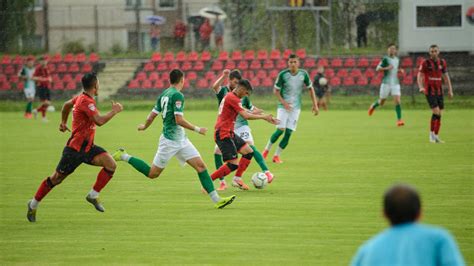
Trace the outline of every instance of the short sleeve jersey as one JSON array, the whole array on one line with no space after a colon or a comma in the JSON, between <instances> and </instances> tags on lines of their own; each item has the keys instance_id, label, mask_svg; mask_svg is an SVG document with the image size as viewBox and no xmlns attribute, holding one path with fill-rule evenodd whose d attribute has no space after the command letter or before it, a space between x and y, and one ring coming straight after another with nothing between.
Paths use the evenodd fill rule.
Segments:
<instances>
[{"instance_id":1,"label":"short sleeve jersey","mask_svg":"<svg viewBox=\"0 0 474 266\"><path fill-rule=\"evenodd\" d=\"M323 86L322 85L321 86L319 82L321 78L324 78L324 75L321 73L317 73L314 78L313 85L314 89L321 92L325 92L328 91L328 86L327 84Z\"/></svg>"},{"instance_id":2,"label":"short sleeve jersey","mask_svg":"<svg viewBox=\"0 0 474 266\"><path fill-rule=\"evenodd\" d=\"M434 60L432 59L426 59L420 66L419 71L424 74L425 92L426 95L443 95L442 84L442 78L443 74L448 73L446 61L443 59Z\"/></svg>"},{"instance_id":3,"label":"short sleeve jersey","mask_svg":"<svg viewBox=\"0 0 474 266\"><path fill-rule=\"evenodd\" d=\"M301 99L304 86L309 89L312 88L312 83L308 74L305 70L299 69L295 75L292 74L289 69L287 69L280 72L276 80L274 87L281 92L280 94L284 100L290 104L294 109L301 109ZM280 102L278 105L279 108L284 108Z\"/></svg>"},{"instance_id":4,"label":"short sleeve jersey","mask_svg":"<svg viewBox=\"0 0 474 266\"><path fill-rule=\"evenodd\" d=\"M399 62L399 58L395 56L393 57L388 56L384 56L378 66L381 67L387 67L392 64L393 68L389 70L385 70L383 73L383 77L382 82L384 84L391 85L395 85L399 84L398 74Z\"/></svg>"},{"instance_id":5,"label":"short sleeve jersey","mask_svg":"<svg viewBox=\"0 0 474 266\"><path fill-rule=\"evenodd\" d=\"M242 106L241 99L232 92L229 92L224 98L221 102L219 108L218 118L215 126L215 130L220 132L220 137L223 138L230 137L234 129L236 118L239 112L243 110Z\"/></svg>"},{"instance_id":6,"label":"short sleeve jersey","mask_svg":"<svg viewBox=\"0 0 474 266\"><path fill-rule=\"evenodd\" d=\"M32 79L35 69L34 67L30 68L29 68L26 66L24 66L21 70L19 74L19 76L22 76L27 78L25 82L24 87L26 89L35 89L35 83Z\"/></svg>"},{"instance_id":7,"label":"short sleeve jersey","mask_svg":"<svg viewBox=\"0 0 474 266\"><path fill-rule=\"evenodd\" d=\"M155 106L153 112L157 113L161 113L163 121L163 136L169 140L178 141L184 140L186 137L184 130L180 125L176 124L175 115L183 115L184 105L184 95L174 87L170 87L163 92L158 98Z\"/></svg>"},{"instance_id":8,"label":"short sleeve jersey","mask_svg":"<svg viewBox=\"0 0 474 266\"><path fill-rule=\"evenodd\" d=\"M72 120L72 133L67 143L67 146L70 147L79 152L88 152L94 143L94 139L96 127L96 125L92 117L100 112L97 109L95 100L92 97L85 93L75 96L72 100L73 105Z\"/></svg>"},{"instance_id":9,"label":"short sleeve jersey","mask_svg":"<svg viewBox=\"0 0 474 266\"><path fill-rule=\"evenodd\" d=\"M41 65L36 68L34 73L33 76L35 77L48 78L50 77L49 70L45 67ZM38 88L39 87L49 88L50 86L50 82L48 81L37 81Z\"/></svg>"},{"instance_id":10,"label":"short sleeve jersey","mask_svg":"<svg viewBox=\"0 0 474 266\"><path fill-rule=\"evenodd\" d=\"M216 95L218 102L219 105L225 96L231 90L226 86L222 86L218 93ZM250 100L247 96L246 96L241 99L242 106L248 110L252 110L253 106ZM239 114L236 119L235 128L238 128L248 124L248 121L245 119Z\"/></svg>"}]
</instances>

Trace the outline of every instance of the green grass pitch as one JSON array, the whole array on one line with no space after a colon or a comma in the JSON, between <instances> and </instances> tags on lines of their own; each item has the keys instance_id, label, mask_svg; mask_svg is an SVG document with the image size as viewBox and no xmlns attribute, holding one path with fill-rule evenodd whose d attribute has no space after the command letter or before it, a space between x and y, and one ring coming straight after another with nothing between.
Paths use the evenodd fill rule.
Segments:
<instances>
[{"instance_id":1,"label":"green grass pitch","mask_svg":"<svg viewBox=\"0 0 474 266\"><path fill-rule=\"evenodd\" d=\"M368 117L365 111L330 111L313 118L308 110L302 113L298 127L282 157L284 165L268 164L277 179L263 190L238 191L232 187L221 195L237 194L236 202L222 210L216 210L208 197L201 193L198 177L190 166L181 167L174 158L160 178L149 180L124 163L120 163L113 179L100 195L107 210L104 214L97 212L84 199L95 180L99 168L83 165L45 198L38 209L37 221L34 225L26 221L26 202L32 197L41 181L54 170L69 134L63 134L58 131L59 112L52 114L49 123L23 119L20 112L0 113L1 130L0 175L0 264L221 264L347 265L360 244L387 226L381 211L381 197L386 188L396 182L405 182L415 185L421 193L423 205L423 222L444 226L453 233L468 264L474 264L474 123L472 110L449 110L444 113L440 137L447 142L442 145L428 143L429 110L404 110L406 126L402 128L395 127L395 113L388 107ZM111 152L122 145L132 154L152 162L161 129L161 121L157 120L147 132L136 132L136 125L144 121L148 112L124 111L108 124L98 129L95 142ZM216 118L216 111L186 111L186 118L199 126L209 127L210 132L206 137L188 131L189 137L201 153L210 170L214 170L212 129ZM263 121L251 121L257 148L262 148L275 127ZM244 177L250 185L250 175L259 170L254 161Z\"/></svg>"}]
</instances>

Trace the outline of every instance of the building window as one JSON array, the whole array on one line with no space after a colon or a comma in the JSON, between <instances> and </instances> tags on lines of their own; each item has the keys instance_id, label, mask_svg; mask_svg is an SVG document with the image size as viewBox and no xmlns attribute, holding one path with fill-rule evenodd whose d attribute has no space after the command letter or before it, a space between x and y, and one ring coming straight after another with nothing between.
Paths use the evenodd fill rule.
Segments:
<instances>
[{"instance_id":1,"label":"building window","mask_svg":"<svg viewBox=\"0 0 474 266\"><path fill-rule=\"evenodd\" d=\"M177 8L175 0L157 0L157 4L159 9L175 9Z\"/></svg>"},{"instance_id":2,"label":"building window","mask_svg":"<svg viewBox=\"0 0 474 266\"><path fill-rule=\"evenodd\" d=\"M462 5L442 5L440 6L416 6L416 25L418 28L433 27L462 27Z\"/></svg>"},{"instance_id":3,"label":"building window","mask_svg":"<svg viewBox=\"0 0 474 266\"><path fill-rule=\"evenodd\" d=\"M142 0L126 0L126 7L132 8L136 6L137 4L140 8L142 5Z\"/></svg>"},{"instance_id":4,"label":"building window","mask_svg":"<svg viewBox=\"0 0 474 266\"><path fill-rule=\"evenodd\" d=\"M34 3L34 9L35 11L42 10L44 5L44 1L42 0L35 0Z\"/></svg>"}]
</instances>

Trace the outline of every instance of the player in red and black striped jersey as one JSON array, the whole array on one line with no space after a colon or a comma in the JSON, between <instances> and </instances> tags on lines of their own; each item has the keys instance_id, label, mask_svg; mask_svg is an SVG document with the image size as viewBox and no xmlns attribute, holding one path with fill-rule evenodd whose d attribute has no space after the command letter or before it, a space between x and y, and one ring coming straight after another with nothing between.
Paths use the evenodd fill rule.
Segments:
<instances>
[{"instance_id":1,"label":"player in red and black striped jersey","mask_svg":"<svg viewBox=\"0 0 474 266\"><path fill-rule=\"evenodd\" d=\"M448 74L446 61L439 58L439 47L435 44L430 46L429 50L430 58L423 61L423 62L420 66L417 78L419 90L425 94L429 105L432 110L432 116L430 126L430 142L435 143L444 143L438 136L441 124L441 115L444 108L443 90L442 86L444 82L448 87L448 94L449 98L453 98L453 91L450 79Z\"/></svg>"},{"instance_id":2,"label":"player in red and black striped jersey","mask_svg":"<svg viewBox=\"0 0 474 266\"><path fill-rule=\"evenodd\" d=\"M94 96L98 95L99 85L99 81L94 73L86 73L82 79L84 89L83 93L64 103L62 110L62 120L58 129L62 132L70 131L67 125L67 120L71 110L73 112L72 133L63 151L61 159L52 175L46 178L39 187L35 195L28 203L27 219L31 222L36 222L36 210L40 202L54 187L58 185L80 165L84 163L96 166L101 166L102 168L93 187L86 197L86 200L94 206L99 212L104 212L104 209L98 198L100 192L111 179L116 168L116 164L112 156L99 146L94 144L94 140L96 125L100 126L105 124L123 109L121 104L112 102L112 110L104 115L100 115L95 103Z\"/></svg>"}]
</instances>

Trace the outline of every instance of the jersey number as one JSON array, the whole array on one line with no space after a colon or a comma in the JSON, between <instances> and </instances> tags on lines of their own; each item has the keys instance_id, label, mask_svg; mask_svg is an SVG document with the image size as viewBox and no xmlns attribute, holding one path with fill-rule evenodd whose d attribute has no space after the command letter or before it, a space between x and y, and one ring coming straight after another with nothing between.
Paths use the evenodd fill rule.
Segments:
<instances>
[{"instance_id":1,"label":"jersey number","mask_svg":"<svg viewBox=\"0 0 474 266\"><path fill-rule=\"evenodd\" d=\"M169 97L163 97L162 96L161 101L160 105L161 103L162 115L163 119L165 119L167 111L168 104L169 100Z\"/></svg>"},{"instance_id":2,"label":"jersey number","mask_svg":"<svg viewBox=\"0 0 474 266\"><path fill-rule=\"evenodd\" d=\"M224 98L221 102L219 106L218 114L220 115L222 112L223 108L226 98Z\"/></svg>"}]
</instances>

